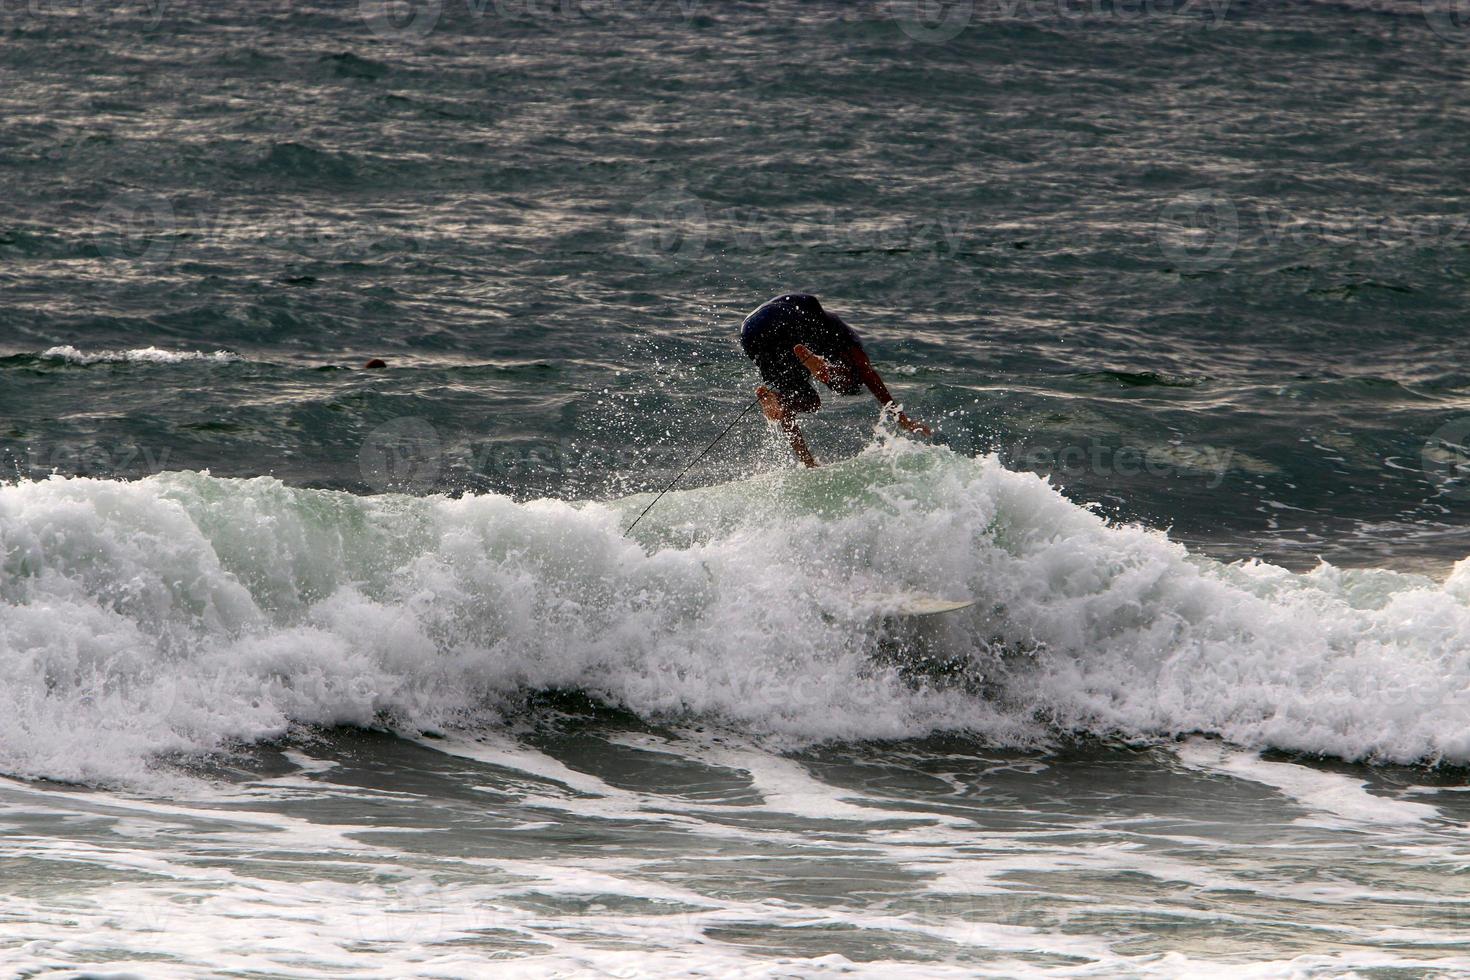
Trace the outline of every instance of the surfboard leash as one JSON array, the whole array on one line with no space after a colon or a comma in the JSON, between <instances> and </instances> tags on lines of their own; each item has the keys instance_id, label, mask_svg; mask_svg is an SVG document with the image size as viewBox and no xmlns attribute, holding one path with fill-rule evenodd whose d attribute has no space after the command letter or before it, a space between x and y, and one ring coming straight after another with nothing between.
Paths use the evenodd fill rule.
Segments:
<instances>
[{"instance_id":1,"label":"surfboard leash","mask_svg":"<svg viewBox=\"0 0 1470 980\"><path fill-rule=\"evenodd\" d=\"M625 536L629 534L661 498L675 486L684 475L719 443L751 410L759 404L759 399L755 399L745 406L741 413L734 418L709 444L705 449L681 470L657 495L624 532Z\"/></svg>"}]
</instances>

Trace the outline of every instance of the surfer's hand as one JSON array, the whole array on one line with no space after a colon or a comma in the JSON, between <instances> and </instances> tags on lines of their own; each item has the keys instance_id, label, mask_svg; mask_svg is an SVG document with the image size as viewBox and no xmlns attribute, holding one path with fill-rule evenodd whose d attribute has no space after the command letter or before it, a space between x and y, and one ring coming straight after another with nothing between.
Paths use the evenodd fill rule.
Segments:
<instances>
[{"instance_id":1,"label":"surfer's hand","mask_svg":"<svg viewBox=\"0 0 1470 980\"><path fill-rule=\"evenodd\" d=\"M923 423L910 418L904 413L900 411L897 416L897 421L900 426L906 430L923 436L927 438L932 435L932 429Z\"/></svg>"}]
</instances>

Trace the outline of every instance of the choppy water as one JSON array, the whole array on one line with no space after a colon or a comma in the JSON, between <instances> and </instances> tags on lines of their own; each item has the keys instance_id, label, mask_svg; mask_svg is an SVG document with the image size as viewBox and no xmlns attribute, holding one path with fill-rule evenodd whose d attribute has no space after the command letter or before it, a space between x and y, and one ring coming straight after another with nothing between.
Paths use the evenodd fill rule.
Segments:
<instances>
[{"instance_id":1,"label":"choppy water","mask_svg":"<svg viewBox=\"0 0 1470 980\"><path fill-rule=\"evenodd\" d=\"M1470 23L1453 3L1338 3L364 3L0 0L0 470L0 973L289 976L668 975L1435 975L1470 973L1463 880L1470 726L1470 548L1470 386L1462 321L1470 229L1463 178ZM808 429L824 469L800 473L758 419L747 420L626 538L621 529L744 406L754 378L734 339L742 314L791 288L814 292L860 331L898 398L949 436L949 449L920 447L875 432L871 402L832 399ZM882 620L866 597L895 588L979 596L974 609L917 626Z\"/></svg>"}]
</instances>

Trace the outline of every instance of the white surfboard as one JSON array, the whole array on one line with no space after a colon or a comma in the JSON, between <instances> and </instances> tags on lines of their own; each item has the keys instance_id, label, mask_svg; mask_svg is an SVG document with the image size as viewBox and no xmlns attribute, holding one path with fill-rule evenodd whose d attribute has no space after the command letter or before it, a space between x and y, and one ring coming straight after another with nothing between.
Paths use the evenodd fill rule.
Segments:
<instances>
[{"instance_id":1,"label":"white surfboard","mask_svg":"<svg viewBox=\"0 0 1470 980\"><path fill-rule=\"evenodd\" d=\"M865 603L872 606L879 615L894 617L916 617L929 616L958 611L972 606L979 600L975 598L950 599L919 593L892 593L888 594L867 594L862 597Z\"/></svg>"}]
</instances>

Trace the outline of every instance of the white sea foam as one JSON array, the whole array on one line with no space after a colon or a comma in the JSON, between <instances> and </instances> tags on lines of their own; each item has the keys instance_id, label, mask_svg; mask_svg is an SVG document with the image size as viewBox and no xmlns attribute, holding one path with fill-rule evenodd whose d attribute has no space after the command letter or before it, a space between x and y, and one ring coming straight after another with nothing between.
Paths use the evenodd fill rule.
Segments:
<instances>
[{"instance_id":1,"label":"white sea foam","mask_svg":"<svg viewBox=\"0 0 1470 980\"><path fill-rule=\"evenodd\" d=\"M74 364L87 365L98 363L129 363L174 364L197 361L227 362L240 360L239 355L223 349L211 352L193 351L173 351L152 347L133 349L121 349L84 352L71 345L51 347L38 356L46 359L61 360Z\"/></svg>"},{"instance_id":2,"label":"white sea foam","mask_svg":"<svg viewBox=\"0 0 1470 980\"><path fill-rule=\"evenodd\" d=\"M1037 716L1062 729L1141 736L1207 731L1237 744L1398 761L1470 760L1470 567L1462 564L1445 584L1410 575L1323 567L1301 576L1264 564L1223 565L1190 554L1158 532L1110 525L1033 476L943 450L887 447L830 467L669 494L630 541L620 531L646 497L611 504L351 495L176 472L134 482L58 478L0 487L0 770L96 783L142 779L160 752L204 752L309 725L392 723L411 730L493 723L495 708L525 689L581 689L650 717L694 717L783 743L910 736L963 727L1009 745L1044 735ZM915 684L886 665L882 627L855 597L882 589L973 593L981 603L927 627L931 655L972 657L990 696L962 686Z\"/></svg>"},{"instance_id":3,"label":"white sea foam","mask_svg":"<svg viewBox=\"0 0 1470 980\"><path fill-rule=\"evenodd\" d=\"M1300 823L1334 828L1355 827L1365 824L1417 824L1438 816L1439 810L1433 805L1381 796L1369 792L1363 780L1290 763L1263 760L1257 755L1192 738L1177 748L1178 756L1189 766L1223 773L1271 786L1309 810L1310 816L1298 819Z\"/></svg>"}]
</instances>

